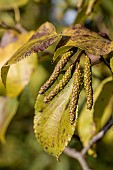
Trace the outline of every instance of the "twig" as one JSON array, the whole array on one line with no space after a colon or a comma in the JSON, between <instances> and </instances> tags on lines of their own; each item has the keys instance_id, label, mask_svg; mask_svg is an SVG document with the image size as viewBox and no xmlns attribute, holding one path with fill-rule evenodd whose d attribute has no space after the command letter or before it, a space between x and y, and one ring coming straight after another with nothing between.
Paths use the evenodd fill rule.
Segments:
<instances>
[{"instance_id":1,"label":"twig","mask_svg":"<svg viewBox=\"0 0 113 170\"><path fill-rule=\"evenodd\" d=\"M89 142L87 146L82 149L81 154L84 156L94 143L95 143L103 137L106 132L113 124L113 119L110 119L102 129L99 133L94 136Z\"/></svg>"},{"instance_id":2,"label":"twig","mask_svg":"<svg viewBox=\"0 0 113 170\"><path fill-rule=\"evenodd\" d=\"M88 165L84 157L81 153L82 152L77 151L74 149L67 147L66 148L64 151L65 154L75 159L77 159L81 166L83 170L91 170L88 166Z\"/></svg>"},{"instance_id":3,"label":"twig","mask_svg":"<svg viewBox=\"0 0 113 170\"><path fill-rule=\"evenodd\" d=\"M0 21L0 27L4 29L11 29L16 31L20 33L23 33L27 31L20 25L22 24L19 24L19 23L14 26L11 26L4 22L5 21Z\"/></svg>"},{"instance_id":4,"label":"twig","mask_svg":"<svg viewBox=\"0 0 113 170\"><path fill-rule=\"evenodd\" d=\"M81 151L77 151L74 149L67 147L64 151L65 154L77 160L78 160L78 161L80 164L83 170L91 170L88 166L88 165L84 157L87 152L91 147L92 145L102 138L107 131L113 124L113 117L112 119L110 118L106 124L99 133L94 136L89 142L87 146L82 149Z\"/></svg>"}]
</instances>

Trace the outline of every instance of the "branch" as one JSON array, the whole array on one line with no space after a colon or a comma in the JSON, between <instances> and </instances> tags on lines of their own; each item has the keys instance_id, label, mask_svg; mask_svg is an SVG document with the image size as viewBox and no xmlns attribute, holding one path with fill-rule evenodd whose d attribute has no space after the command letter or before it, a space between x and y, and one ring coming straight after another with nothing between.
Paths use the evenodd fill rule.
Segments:
<instances>
[{"instance_id":1,"label":"branch","mask_svg":"<svg viewBox=\"0 0 113 170\"><path fill-rule=\"evenodd\" d=\"M88 166L86 161L84 157L81 153L82 152L77 151L74 149L67 147L66 148L64 151L65 154L75 159L77 159L81 166L83 170L91 170Z\"/></svg>"},{"instance_id":2,"label":"branch","mask_svg":"<svg viewBox=\"0 0 113 170\"><path fill-rule=\"evenodd\" d=\"M109 119L105 126L102 128L102 130L91 139L86 147L84 147L81 151L77 151L74 149L67 147L64 151L65 154L77 160L78 160L78 161L80 164L83 170L91 170L88 166L88 165L84 157L87 152L91 147L92 145L102 138L107 131L113 124L113 118L111 119Z\"/></svg>"},{"instance_id":3,"label":"branch","mask_svg":"<svg viewBox=\"0 0 113 170\"><path fill-rule=\"evenodd\" d=\"M86 154L89 149L90 149L92 145L102 138L106 132L113 124L113 118L109 120L99 133L96 134L89 142L87 146L82 149L81 154L84 155Z\"/></svg>"}]
</instances>

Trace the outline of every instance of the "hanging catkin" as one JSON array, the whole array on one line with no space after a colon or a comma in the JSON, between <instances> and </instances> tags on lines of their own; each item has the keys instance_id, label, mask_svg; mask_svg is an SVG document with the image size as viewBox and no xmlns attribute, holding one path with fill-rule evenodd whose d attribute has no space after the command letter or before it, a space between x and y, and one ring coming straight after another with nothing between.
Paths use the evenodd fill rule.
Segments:
<instances>
[{"instance_id":1,"label":"hanging catkin","mask_svg":"<svg viewBox=\"0 0 113 170\"><path fill-rule=\"evenodd\" d=\"M60 92L65 86L68 82L72 75L72 70L74 66L73 64L69 66L69 67L62 78L59 82L54 88L49 94L47 94L49 95L44 98L44 102L50 102L48 101L53 100L51 99L55 97L54 96L58 94L58 92Z\"/></svg>"},{"instance_id":2,"label":"hanging catkin","mask_svg":"<svg viewBox=\"0 0 113 170\"><path fill-rule=\"evenodd\" d=\"M86 92L87 105L87 109L91 110L91 109L93 105L93 95L92 80L92 75L91 64L91 60L86 54L85 58L84 67L84 88Z\"/></svg>"},{"instance_id":3,"label":"hanging catkin","mask_svg":"<svg viewBox=\"0 0 113 170\"><path fill-rule=\"evenodd\" d=\"M39 94L41 94L45 93L48 88L53 84L62 70L68 61L72 56L74 53L72 49L71 51L69 51L63 54L60 60L57 64L52 74L49 79L49 80L46 81L46 82L41 88L39 92Z\"/></svg>"},{"instance_id":4,"label":"hanging catkin","mask_svg":"<svg viewBox=\"0 0 113 170\"><path fill-rule=\"evenodd\" d=\"M75 119L76 115L75 115L78 103L79 96L80 92L81 80L81 72L79 63L77 61L76 66L76 67L73 77L74 75L74 81L72 91L70 98L69 109L70 123L73 124Z\"/></svg>"}]
</instances>

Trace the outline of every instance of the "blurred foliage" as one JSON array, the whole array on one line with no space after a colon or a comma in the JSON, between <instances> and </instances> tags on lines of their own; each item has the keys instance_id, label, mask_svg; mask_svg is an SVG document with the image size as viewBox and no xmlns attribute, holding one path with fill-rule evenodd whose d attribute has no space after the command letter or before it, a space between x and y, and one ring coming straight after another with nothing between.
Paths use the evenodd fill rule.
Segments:
<instances>
[{"instance_id":1,"label":"blurred foliage","mask_svg":"<svg viewBox=\"0 0 113 170\"><path fill-rule=\"evenodd\" d=\"M79 163L75 160L70 158L63 154L61 157L59 162L55 159L44 152L41 147L37 142L34 136L33 128L34 106L38 92L43 83L47 80L55 65L51 64L52 56L53 56L56 44L54 44L43 52L38 54L33 54L28 58L17 63L11 66L7 78L7 88L5 89L0 78L0 139L2 143L0 143L0 170L51 170L81 170ZM105 1L107 0L101 0L95 1L96 3L91 6L91 2L83 0L80 5L80 1L76 0L17 0L1 0L0 3L0 69L15 52L20 47L24 45L28 40L37 28L46 21L51 21L56 27L58 32L59 32L69 25L77 23L83 23L87 27L97 32L105 32L113 41L113 0ZM113 94L112 87L111 72L105 64L102 63L93 67L93 78L94 100L94 105L93 110L87 112L85 104L86 100L84 91L81 92L79 103L79 117L76 130L72 140L69 145L79 150L82 148L82 145L86 145L89 140L100 128L104 126L106 122L113 113ZM101 170L113 170L113 153L112 149L113 145L113 131L111 127L102 140L100 141L93 147L92 156L88 155L86 156L88 163L92 169ZM113 58L108 56L107 61L110 65L113 73ZM95 111L95 104L100 106L99 110ZM6 23L5 28L2 23ZM106 101L106 94L108 99ZM62 48L60 52L62 53ZM95 157L97 153L97 157Z\"/></svg>"}]
</instances>

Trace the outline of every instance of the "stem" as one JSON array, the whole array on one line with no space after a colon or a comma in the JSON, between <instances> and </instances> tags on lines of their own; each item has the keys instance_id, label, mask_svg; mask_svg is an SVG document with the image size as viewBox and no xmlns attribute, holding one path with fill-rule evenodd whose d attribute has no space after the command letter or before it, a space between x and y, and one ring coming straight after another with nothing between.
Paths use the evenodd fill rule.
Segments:
<instances>
[{"instance_id":1,"label":"stem","mask_svg":"<svg viewBox=\"0 0 113 170\"><path fill-rule=\"evenodd\" d=\"M82 149L81 154L84 155L86 154L89 149L90 149L92 145L102 138L106 132L113 124L113 119L110 119L102 129L102 130L93 137L89 142L87 146Z\"/></svg>"},{"instance_id":2,"label":"stem","mask_svg":"<svg viewBox=\"0 0 113 170\"><path fill-rule=\"evenodd\" d=\"M88 165L84 157L81 153L82 152L79 152L74 149L67 147L64 151L65 154L75 159L77 159L81 166L83 170L91 170L88 166Z\"/></svg>"}]
</instances>

